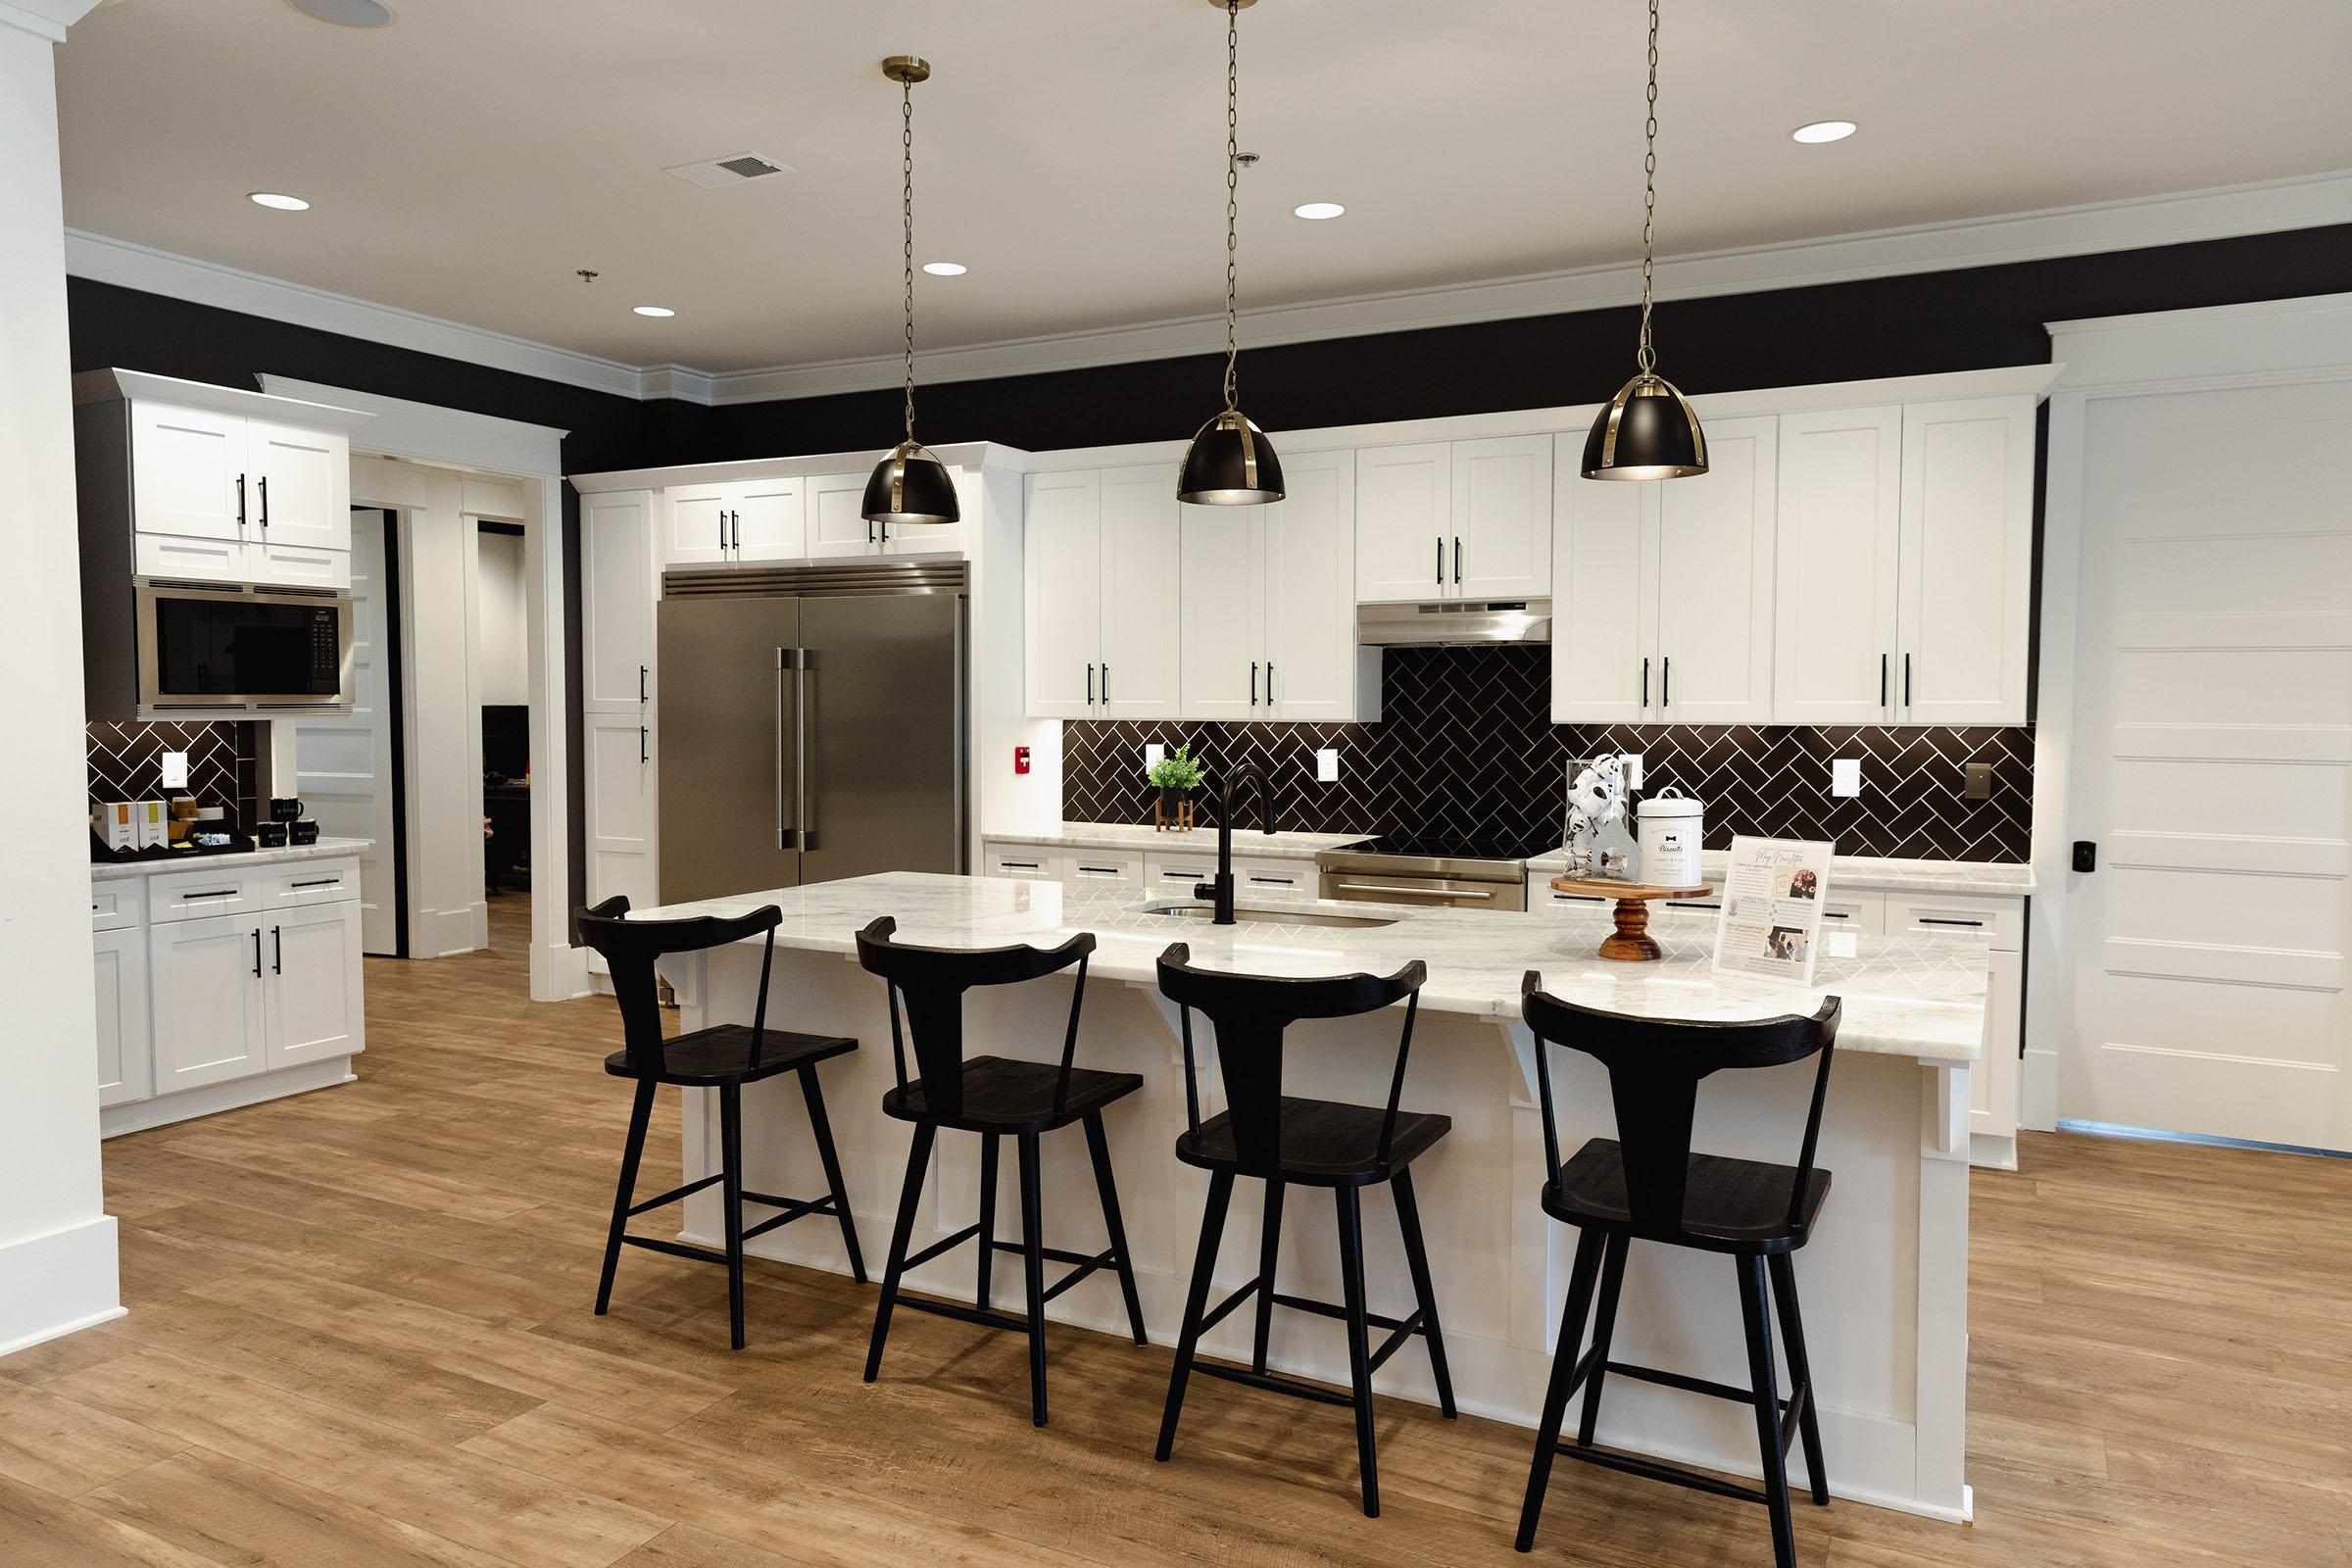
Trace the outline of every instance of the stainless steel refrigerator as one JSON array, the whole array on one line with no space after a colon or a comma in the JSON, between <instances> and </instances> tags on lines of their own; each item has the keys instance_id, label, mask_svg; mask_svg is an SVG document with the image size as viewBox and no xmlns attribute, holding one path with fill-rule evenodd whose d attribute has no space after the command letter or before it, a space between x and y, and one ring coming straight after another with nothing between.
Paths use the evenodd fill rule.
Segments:
<instances>
[{"instance_id":1,"label":"stainless steel refrigerator","mask_svg":"<svg viewBox=\"0 0 2352 1568\"><path fill-rule=\"evenodd\" d=\"M962 872L967 864L967 596L962 563L850 562L835 565L669 572L659 608L661 897L670 903L814 883L890 870Z\"/></svg>"}]
</instances>

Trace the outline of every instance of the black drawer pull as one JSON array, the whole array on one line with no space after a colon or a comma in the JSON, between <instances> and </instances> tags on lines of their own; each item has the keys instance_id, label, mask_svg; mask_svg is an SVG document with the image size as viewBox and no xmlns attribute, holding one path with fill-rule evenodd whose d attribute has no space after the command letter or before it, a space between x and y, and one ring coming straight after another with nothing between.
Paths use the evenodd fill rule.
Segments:
<instances>
[{"instance_id":1,"label":"black drawer pull","mask_svg":"<svg viewBox=\"0 0 2352 1568\"><path fill-rule=\"evenodd\" d=\"M1932 926L1946 926L1972 928L1982 928L1984 923L1982 919L1945 918L1922 916L1917 919L1917 924Z\"/></svg>"},{"instance_id":2,"label":"black drawer pull","mask_svg":"<svg viewBox=\"0 0 2352 1568\"><path fill-rule=\"evenodd\" d=\"M236 897L240 890L233 889L191 892L182 895L183 900L191 900Z\"/></svg>"},{"instance_id":3,"label":"black drawer pull","mask_svg":"<svg viewBox=\"0 0 2352 1568\"><path fill-rule=\"evenodd\" d=\"M298 881L290 885L293 890L320 887L331 887L340 885L343 879L339 876Z\"/></svg>"}]
</instances>

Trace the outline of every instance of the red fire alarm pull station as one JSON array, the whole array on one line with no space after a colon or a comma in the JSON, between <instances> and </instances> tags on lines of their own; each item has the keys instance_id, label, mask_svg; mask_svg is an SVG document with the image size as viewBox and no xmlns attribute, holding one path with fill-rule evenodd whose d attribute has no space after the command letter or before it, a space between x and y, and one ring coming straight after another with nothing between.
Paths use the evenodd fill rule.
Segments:
<instances>
[{"instance_id":1,"label":"red fire alarm pull station","mask_svg":"<svg viewBox=\"0 0 2352 1568\"><path fill-rule=\"evenodd\" d=\"M1014 772L1018 775L1028 775L1031 770L1031 749L1027 746L1023 745L1013 748Z\"/></svg>"}]
</instances>

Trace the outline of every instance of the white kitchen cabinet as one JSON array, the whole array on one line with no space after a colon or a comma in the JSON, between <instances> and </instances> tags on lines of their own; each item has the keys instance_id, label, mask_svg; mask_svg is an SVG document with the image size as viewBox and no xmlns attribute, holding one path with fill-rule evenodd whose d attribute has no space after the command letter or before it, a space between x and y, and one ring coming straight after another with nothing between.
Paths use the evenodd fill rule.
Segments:
<instances>
[{"instance_id":1,"label":"white kitchen cabinet","mask_svg":"<svg viewBox=\"0 0 2352 1568\"><path fill-rule=\"evenodd\" d=\"M1179 700L1179 538L1176 466L1154 465L1104 470L1100 477L1100 663L1098 717L1153 719L1176 713Z\"/></svg>"},{"instance_id":2,"label":"white kitchen cabinet","mask_svg":"<svg viewBox=\"0 0 2352 1568\"><path fill-rule=\"evenodd\" d=\"M97 1059L100 1106L150 1098L154 1092L148 987L147 932L134 925L94 932Z\"/></svg>"},{"instance_id":3,"label":"white kitchen cabinet","mask_svg":"<svg viewBox=\"0 0 2352 1568\"><path fill-rule=\"evenodd\" d=\"M1245 721L1261 716L1265 659L1262 594L1263 526L1258 506L1181 505L1180 594L1182 610L1180 715L1188 719Z\"/></svg>"},{"instance_id":4,"label":"white kitchen cabinet","mask_svg":"<svg viewBox=\"0 0 2352 1568\"><path fill-rule=\"evenodd\" d=\"M1059 879L1065 882L1103 885L1115 888L1140 889L1144 883L1145 858L1142 853L1081 848L1064 852L1057 858Z\"/></svg>"},{"instance_id":5,"label":"white kitchen cabinet","mask_svg":"<svg viewBox=\"0 0 2352 1568\"><path fill-rule=\"evenodd\" d=\"M321 1057L351 1054L362 1049L364 1026L360 905L346 901L286 908L266 917L269 968L266 978L266 1066L271 1071Z\"/></svg>"},{"instance_id":6,"label":"white kitchen cabinet","mask_svg":"<svg viewBox=\"0 0 2352 1568\"><path fill-rule=\"evenodd\" d=\"M314 428L228 412L134 399L129 402L131 523L138 571L223 581L343 587L349 586L349 437L346 430Z\"/></svg>"},{"instance_id":7,"label":"white kitchen cabinet","mask_svg":"<svg viewBox=\"0 0 2352 1568\"><path fill-rule=\"evenodd\" d=\"M662 495L667 520L662 540L664 565L708 565L803 560L808 554L805 523L805 481L797 475L777 478L670 486Z\"/></svg>"},{"instance_id":8,"label":"white kitchen cabinet","mask_svg":"<svg viewBox=\"0 0 2352 1568\"><path fill-rule=\"evenodd\" d=\"M1900 407L1796 413L1781 420L1774 720L1782 724L1845 725L1886 723L1891 717L1895 676L1902 421Z\"/></svg>"},{"instance_id":9,"label":"white kitchen cabinet","mask_svg":"<svg viewBox=\"0 0 2352 1568\"><path fill-rule=\"evenodd\" d=\"M632 709L585 714L585 808L587 816L587 899L591 905L623 894L639 908L660 904L655 829L658 818L658 782L652 713ZM606 972L601 957L591 953L589 965L596 973Z\"/></svg>"},{"instance_id":10,"label":"white kitchen cabinet","mask_svg":"<svg viewBox=\"0 0 2352 1568\"><path fill-rule=\"evenodd\" d=\"M1454 536L1453 444L1435 442L1364 449L1355 453L1355 597L1359 603L1429 601L1448 596L1452 583L1451 543Z\"/></svg>"},{"instance_id":11,"label":"white kitchen cabinet","mask_svg":"<svg viewBox=\"0 0 2352 1568\"><path fill-rule=\"evenodd\" d=\"M1537 434L1454 443L1450 461L1453 533L1448 589L1453 597L1477 600L1543 598L1551 582L1553 437Z\"/></svg>"},{"instance_id":12,"label":"white kitchen cabinet","mask_svg":"<svg viewBox=\"0 0 2352 1568\"><path fill-rule=\"evenodd\" d=\"M1101 477L1094 469L1031 474L1027 477L1024 515L1026 712L1037 718L1086 718L1095 716L1102 615Z\"/></svg>"},{"instance_id":13,"label":"white kitchen cabinet","mask_svg":"<svg viewBox=\"0 0 2352 1568\"><path fill-rule=\"evenodd\" d=\"M242 415L137 400L129 403L132 524L135 532L225 541L243 544L249 502L246 452L249 418Z\"/></svg>"},{"instance_id":14,"label":"white kitchen cabinet","mask_svg":"<svg viewBox=\"0 0 2352 1568\"><path fill-rule=\"evenodd\" d=\"M167 1095L265 1071L268 1046L265 1004L263 917L243 913L152 924L148 934L149 982L153 1015L154 1092Z\"/></svg>"},{"instance_id":15,"label":"white kitchen cabinet","mask_svg":"<svg viewBox=\"0 0 2352 1568\"><path fill-rule=\"evenodd\" d=\"M652 701L655 659L654 617L657 596L654 530L655 496L650 490L589 494L581 502L582 611L584 653L583 708L590 711L634 710Z\"/></svg>"},{"instance_id":16,"label":"white kitchen cabinet","mask_svg":"<svg viewBox=\"0 0 2352 1568\"><path fill-rule=\"evenodd\" d=\"M1656 504L1652 485L1637 482L1582 480L1579 469L1582 436L1564 436L1555 470L1556 506L1551 660L1553 719L1557 722L1632 724L1651 721L1654 697L1656 564L1654 543Z\"/></svg>"},{"instance_id":17,"label":"white kitchen cabinet","mask_svg":"<svg viewBox=\"0 0 2352 1568\"><path fill-rule=\"evenodd\" d=\"M731 487L717 483L669 486L662 496L668 520L663 530L662 555L664 565L721 564L731 558L728 535Z\"/></svg>"},{"instance_id":18,"label":"white kitchen cabinet","mask_svg":"<svg viewBox=\"0 0 2352 1568\"><path fill-rule=\"evenodd\" d=\"M1057 881L1062 879L1062 857L1055 851L1039 846L1018 844L1001 844L992 842L984 846L984 875L1012 879Z\"/></svg>"},{"instance_id":19,"label":"white kitchen cabinet","mask_svg":"<svg viewBox=\"0 0 2352 1568\"><path fill-rule=\"evenodd\" d=\"M254 417L247 424L245 453L255 492L249 501L254 522L246 542L267 547L252 581L313 583L317 557L331 552L341 560L339 585L348 587L351 541L349 435L344 431L316 429Z\"/></svg>"},{"instance_id":20,"label":"white kitchen cabinet","mask_svg":"<svg viewBox=\"0 0 2352 1568\"><path fill-rule=\"evenodd\" d=\"M1895 673L1897 717L1907 723L1952 725L2016 724L2027 720L2035 433L2034 400L2023 397L1907 405L1903 412L1898 596L1899 668Z\"/></svg>"},{"instance_id":21,"label":"white kitchen cabinet","mask_svg":"<svg viewBox=\"0 0 2352 1568\"><path fill-rule=\"evenodd\" d=\"M869 474L861 472L811 476L807 481L807 537L808 557L817 560L863 557L874 553L879 542L874 525L862 517L863 494Z\"/></svg>"}]
</instances>

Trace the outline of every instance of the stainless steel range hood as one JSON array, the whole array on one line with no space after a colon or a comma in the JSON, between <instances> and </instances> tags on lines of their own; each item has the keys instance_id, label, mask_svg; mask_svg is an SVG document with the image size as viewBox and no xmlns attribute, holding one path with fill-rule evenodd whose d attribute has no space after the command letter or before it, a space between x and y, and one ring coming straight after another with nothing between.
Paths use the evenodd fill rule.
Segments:
<instances>
[{"instance_id":1,"label":"stainless steel range hood","mask_svg":"<svg viewBox=\"0 0 2352 1568\"><path fill-rule=\"evenodd\" d=\"M1365 605L1358 608L1358 644L1364 646L1456 646L1496 643L1548 643L1551 639L1551 602L1547 599L1466 601Z\"/></svg>"}]
</instances>

